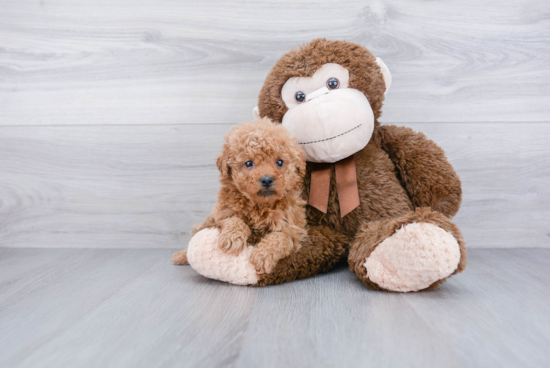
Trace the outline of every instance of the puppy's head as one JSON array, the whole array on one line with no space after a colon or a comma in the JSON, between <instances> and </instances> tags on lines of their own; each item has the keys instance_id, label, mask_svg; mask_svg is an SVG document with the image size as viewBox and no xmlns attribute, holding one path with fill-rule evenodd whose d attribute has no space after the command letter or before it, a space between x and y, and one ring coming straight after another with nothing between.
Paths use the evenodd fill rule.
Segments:
<instances>
[{"instance_id":1,"label":"puppy's head","mask_svg":"<svg viewBox=\"0 0 550 368\"><path fill-rule=\"evenodd\" d=\"M222 153L217 160L217 164L222 176L222 184L232 186L239 192L250 200L256 203L271 203L285 196L288 192L299 189L305 173L305 155L289 132L280 125L274 124L269 119L265 118L237 125L226 135Z\"/></svg>"}]
</instances>

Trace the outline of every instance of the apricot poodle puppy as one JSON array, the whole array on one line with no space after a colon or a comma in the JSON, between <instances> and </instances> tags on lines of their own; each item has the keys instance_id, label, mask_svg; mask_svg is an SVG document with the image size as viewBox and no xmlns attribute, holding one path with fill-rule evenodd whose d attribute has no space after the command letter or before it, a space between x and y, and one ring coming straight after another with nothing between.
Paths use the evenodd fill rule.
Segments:
<instances>
[{"instance_id":1,"label":"apricot poodle puppy","mask_svg":"<svg viewBox=\"0 0 550 368\"><path fill-rule=\"evenodd\" d=\"M220 249L229 254L238 254L249 245L255 245L249 258L259 274L270 274L278 262L300 248L300 243L307 233L306 227L305 202L301 196L301 189L305 172L305 154L299 147L295 140L286 129L273 123L268 119L259 119L252 122L241 124L232 128L225 138L226 142L220 155L217 160L217 166L221 174L221 188L218 194L218 200L211 215L202 223L194 227L193 235L202 229L215 227L220 230L219 243ZM177 264L188 264L186 250L174 254L173 261Z\"/></svg>"}]
</instances>

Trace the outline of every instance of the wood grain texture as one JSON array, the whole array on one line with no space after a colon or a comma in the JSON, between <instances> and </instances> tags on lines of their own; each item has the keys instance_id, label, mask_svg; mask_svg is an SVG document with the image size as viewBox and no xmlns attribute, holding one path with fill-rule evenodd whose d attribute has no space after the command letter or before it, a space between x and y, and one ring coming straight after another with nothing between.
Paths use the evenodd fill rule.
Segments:
<instances>
[{"instance_id":1,"label":"wood grain texture","mask_svg":"<svg viewBox=\"0 0 550 368\"><path fill-rule=\"evenodd\" d=\"M65 250L62 252L52 252L45 249L34 249L25 253L12 248L0 248L0 294L4 298L7 294L7 287L14 287L13 283L6 281L16 277L22 277L19 275L24 274L33 273L37 267L41 267L53 261L58 261L58 258L74 254L82 251L77 249ZM25 261L24 263L20 262L23 255Z\"/></svg>"},{"instance_id":2,"label":"wood grain texture","mask_svg":"<svg viewBox=\"0 0 550 368\"><path fill-rule=\"evenodd\" d=\"M344 39L365 45L376 55L382 57L393 73L394 81L384 109L383 121L390 123L429 122L484 122L547 121L549 116L550 74L550 3L545 0L432 1L408 0L366 1L286 0L249 2L220 0L170 1L44 0L0 0L0 125L68 125L232 123L249 118L264 78L276 60L287 51L314 38Z\"/></svg>"},{"instance_id":3,"label":"wood grain texture","mask_svg":"<svg viewBox=\"0 0 550 368\"><path fill-rule=\"evenodd\" d=\"M409 124L412 128L425 134L443 148L462 181L463 199L461 209L453 220L460 226L468 247L498 248L503 247L550 247L550 193L550 149L547 143L550 138L550 123L521 123L487 124L466 123L464 124Z\"/></svg>"},{"instance_id":4,"label":"wood grain texture","mask_svg":"<svg viewBox=\"0 0 550 368\"><path fill-rule=\"evenodd\" d=\"M32 271L17 275L8 280L3 281L0 297L0 358L0 366L5 367L11 366L25 358L29 352L41 346L107 300L120 289L157 262L169 259L171 253L166 250L135 250L131 251L115 250L97 250L76 251L72 250L49 250L62 255L56 262L48 262ZM26 255L35 250L21 250L20 263L26 263Z\"/></svg>"},{"instance_id":5,"label":"wood grain texture","mask_svg":"<svg viewBox=\"0 0 550 368\"><path fill-rule=\"evenodd\" d=\"M157 252L160 262L151 262L152 266L117 293L52 339L33 351L16 366L21 367L84 367L90 364L97 367L228 367L236 360L242 347L243 334L248 325L257 289L249 287L240 287L206 279L195 272L189 267L177 267L170 262L171 252ZM130 254L134 250L123 250ZM109 272L101 268L100 272Z\"/></svg>"},{"instance_id":6,"label":"wood grain texture","mask_svg":"<svg viewBox=\"0 0 550 368\"><path fill-rule=\"evenodd\" d=\"M451 344L439 338L407 303L407 295L368 291L363 283L347 269L340 269L330 273L301 281L259 290L254 308L244 340L243 347L237 366L248 367L371 367L464 367L464 362Z\"/></svg>"},{"instance_id":7,"label":"wood grain texture","mask_svg":"<svg viewBox=\"0 0 550 368\"><path fill-rule=\"evenodd\" d=\"M27 246L38 247L174 248L185 246L193 224L210 212L219 186L217 170L213 164L229 126L158 126L32 127L2 127L0 156L2 176L0 190L3 205L0 209L0 242L2 246L15 247Z\"/></svg>"},{"instance_id":8,"label":"wood grain texture","mask_svg":"<svg viewBox=\"0 0 550 368\"><path fill-rule=\"evenodd\" d=\"M550 260L549 250L535 249L523 250L515 249L474 250L470 252L468 270L462 275L457 277L437 294L429 294L421 296L417 294L408 295L407 302L426 323L437 338L454 346L461 346L460 356L467 366L494 367L544 367L550 363L550 356L540 350L541 344L549 345L550 341L550 304L545 300L549 295L550 276L544 268ZM509 318L503 316L515 316Z\"/></svg>"},{"instance_id":9,"label":"wood grain texture","mask_svg":"<svg viewBox=\"0 0 550 368\"><path fill-rule=\"evenodd\" d=\"M23 127L0 127L0 202L0 246L12 247L185 248L193 225L203 220L214 205L219 184L217 170L214 164L229 126L221 125L160 126ZM463 182L464 197L462 207L455 219L462 230L469 247L550 247L550 166L550 123L457 123L437 124L409 124L416 130L421 131L443 147Z\"/></svg>"},{"instance_id":10,"label":"wood grain texture","mask_svg":"<svg viewBox=\"0 0 550 368\"><path fill-rule=\"evenodd\" d=\"M391 294L368 290L349 270L342 268L309 279L263 288L239 287L203 278L189 267L170 265L170 250L50 250L41 250L54 260L36 268L33 275L15 275L8 281L22 285L18 292L0 302L0 365L5 368L82 367L244 367L547 367L550 360L550 277L547 271L550 264L550 249L475 249L471 251L469 268L431 293ZM34 255L35 249L9 249L12 264L24 266Z\"/></svg>"}]
</instances>

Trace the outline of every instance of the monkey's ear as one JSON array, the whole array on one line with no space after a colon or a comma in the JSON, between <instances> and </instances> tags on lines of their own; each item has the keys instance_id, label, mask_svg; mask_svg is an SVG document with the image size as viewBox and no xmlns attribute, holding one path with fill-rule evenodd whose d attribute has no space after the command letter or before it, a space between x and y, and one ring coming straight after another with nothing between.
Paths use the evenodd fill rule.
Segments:
<instances>
[{"instance_id":1,"label":"monkey's ear","mask_svg":"<svg viewBox=\"0 0 550 368\"><path fill-rule=\"evenodd\" d=\"M258 106L256 106L255 108L254 106L252 113L253 111L253 115L254 119L260 119L260 114Z\"/></svg>"},{"instance_id":2,"label":"monkey's ear","mask_svg":"<svg viewBox=\"0 0 550 368\"><path fill-rule=\"evenodd\" d=\"M224 144L222 151L222 152L218 158L217 157L216 163L217 167L221 174L222 178L229 177L231 169L228 162L229 162L229 146L228 144Z\"/></svg>"},{"instance_id":3,"label":"monkey's ear","mask_svg":"<svg viewBox=\"0 0 550 368\"><path fill-rule=\"evenodd\" d=\"M384 80L386 87L386 89L384 93L386 95L388 92L390 88L392 81L392 77L390 72L388 68L381 58L377 57L376 58L376 62L379 66L381 70Z\"/></svg>"}]
</instances>

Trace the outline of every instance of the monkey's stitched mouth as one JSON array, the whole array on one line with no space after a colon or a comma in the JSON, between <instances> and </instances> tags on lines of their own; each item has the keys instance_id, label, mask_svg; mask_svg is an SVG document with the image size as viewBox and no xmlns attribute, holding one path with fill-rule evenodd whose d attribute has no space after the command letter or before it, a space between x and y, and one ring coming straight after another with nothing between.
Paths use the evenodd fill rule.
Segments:
<instances>
[{"instance_id":1,"label":"monkey's stitched mouth","mask_svg":"<svg viewBox=\"0 0 550 368\"><path fill-rule=\"evenodd\" d=\"M257 193L261 196L264 197L269 197L275 194L276 192L273 190L261 190Z\"/></svg>"},{"instance_id":2,"label":"monkey's stitched mouth","mask_svg":"<svg viewBox=\"0 0 550 368\"><path fill-rule=\"evenodd\" d=\"M319 140L310 142L298 143L301 145L303 145L317 143L326 141L331 140L349 133L356 129L357 129L363 124L360 124L355 127L345 132L338 135L332 137Z\"/></svg>"}]
</instances>

